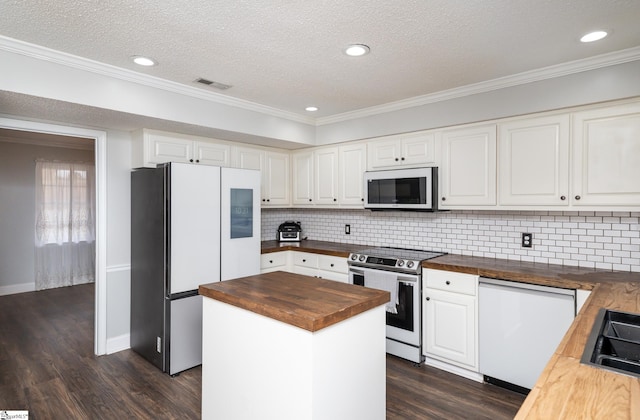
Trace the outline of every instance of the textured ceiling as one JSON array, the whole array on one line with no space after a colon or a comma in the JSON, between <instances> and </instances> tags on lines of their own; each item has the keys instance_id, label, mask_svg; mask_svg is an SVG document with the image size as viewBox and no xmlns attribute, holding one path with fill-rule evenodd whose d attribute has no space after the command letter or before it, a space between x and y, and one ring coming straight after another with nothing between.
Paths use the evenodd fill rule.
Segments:
<instances>
[{"instance_id":1,"label":"textured ceiling","mask_svg":"<svg viewBox=\"0 0 640 420\"><path fill-rule=\"evenodd\" d=\"M306 116L304 107L313 104L320 108L314 117L326 117L454 88L640 45L640 1L636 0L344 0L305 1L285 0L135 0L57 0L0 0L0 35L20 40L127 69L198 87L193 81L200 77L231 85L230 90L216 92ZM341 51L348 43L363 43L371 46L371 54L359 58L348 57ZM605 41L582 45L578 40L583 33L602 28L612 33ZM141 68L132 64L128 57L135 54L151 56L160 63L155 68Z\"/></svg>"}]
</instances>

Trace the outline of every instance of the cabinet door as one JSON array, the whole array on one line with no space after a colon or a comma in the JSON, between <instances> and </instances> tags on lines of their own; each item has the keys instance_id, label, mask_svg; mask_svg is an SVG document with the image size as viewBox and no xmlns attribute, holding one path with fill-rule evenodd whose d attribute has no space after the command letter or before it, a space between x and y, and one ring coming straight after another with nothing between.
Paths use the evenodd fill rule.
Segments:
<instances>
[{"instance_id":1,"label":"cabinet door","mask_svg":"<svg viewBox=\"0 0 640 420\"><path fill-rule=\"evenodd\" d=\"M194 142L194 159L196 163L211 165L216 166L229 167L231 162L230 155L230 146L222 144L199 142Z\"/></svg>"},{"instance_id":2,"label":"cabinet door","mask_svg":"<svg viewBox=\"0 0 640 420\"><path fill-rule=\"evenodd\" d=\"M408 165L413 166L427 165L435 163L435 137L433 133L426 133L403 138L401 141L401 152L400 163L404 166Z\"/></svg>"},{"instance_id":3,"label":"cabinet door","mask_svg":"<svg viewBox=\"0 0 640 420\"><path fill-rule=\"evenodd\" d=\"M338 148L332 147L328 148L324 148L314 151L314 186L315 198L314 203L317 205L337 205L338 191Z\"/></svg>"},{"instance_id":4,"label":"cabinet door","mask_svg":"<svg viewBox=\"0 0 640 420\"><path fill-rule=\"evenodd\" d=\"M261 254L261 273L265 273L279 270L286 271L288 270L288 259L289 251L282 251L280 252L276 252L264 254Z\"/></svg>"},{"instance_id":5,"label":"cabinet door","mask_svg":"<svg viewBox=\"0 0 640 420\"><path fill-rule=\"evenodd\" d=\"M440 175L441 207L446 208L460 206L489 206L496 205L496 125L485 126L446 131L442 133L442 162Z\"/></svg>"},{"instance_id":6,"label":"cabinet door","mask_svg":"<svg viewBox=\"0 0 640 420\"><path fill-rule=\"evenodd\" d=\"M266 184L264 175L265 161L265 152L261 149L246 147L234 147L234 167L242 169L252 169L261 171L261 204L265 206L268 195L268 191L265 184Z\"/></svg>"},{"instance_id":7,"label":"cabinet door","mask_svg":"<svg viewBox=\"0 0 640 420\"><path fill-rule=\"evenodd\" d=\"M569 114L512 121L499 125L498 149L499 161L499 201L501 205L530 205L567 206L569 202Z\"/></svg>"},{"instance_id":8,"label":"cabinet door","mask_svg":"<svg viewBox=\"0 0 640 420\"><path fill-rule=\"evenodd\" d=\"M431 357L478 371L477 370L476 343L476 297L426 288L424 289L423 332L425 354Z\"/></svg>"},{"instance_id":9,"label":"cabinet door","mask_svg":"<svg viewBox=\"0 0 640 420\"><path fill-rule=\"evenodd\" d=\"M363 175L366 170L366 152L367 148L366 144L356 144L352 145L340 146L339 151L339 188L338 192L339 196L338 201L340 205L347 206L353 206L362 208L364 203L364 186Z\"/></svg>"},{"instance_id":10,"label":"cabinet door","mask_svg":"<svg viewBox=\"0 0 640 420\"><path fill-rule=\"evenodd\" d=\"M400 146L400 141L398 137L393 137L388 139L373 141L368 145L368 166L370 170L373 170L398 166L400 162L401 149Z\"/></svg>"},{"instance_id":11,"label":"cabinet door","mask_svg":"<svg viewBox=\"0 0 640 420\"><path fill-rule=\"evenodd\" d=\"M157 132L144 132L144 146L145 162L153 164L172 162L188 163L193 155L193 141L177 137L173 137Z\"/></svg>"},{"instance_id":12,"label":"cabinet door","mask_svg":"<svg viewBox=\"0 0 640 420\"><path fill-rule=\"evenodd\" d=\"M574 114L573 139L573 181L572 204L576 206L640 206L640 103L635 103L582 112Z\"/></svg>"},{"instance_id":13,"label":"cabinet door","mask_svg":"<svg viewBox=\"0 0 640 420\"><path fill-rule=\"evenodd\" d=\"M292 155L293 199L293 204L302 205L313 205L313 178L314 174L313 169L313 152L299 152Z\"/></svg>"},{"instance_id":14,"label":"cabinet door","mask_svg":"<svg viewBox=\"0 0 640 420\"><path fill-rule=\"evenodd\" d=\"M289 161L289 153L266 152L265 157L265 168L263 172L263 186L266 199L266 205L271 206L285 206L290 204Z\"/></svg>"}]
</instances>

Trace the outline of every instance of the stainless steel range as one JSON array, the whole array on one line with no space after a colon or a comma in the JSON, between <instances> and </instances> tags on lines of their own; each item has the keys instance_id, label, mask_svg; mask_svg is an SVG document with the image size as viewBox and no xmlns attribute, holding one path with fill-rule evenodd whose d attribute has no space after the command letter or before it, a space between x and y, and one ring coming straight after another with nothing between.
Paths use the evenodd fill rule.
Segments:
<instances>
[{"instance_id":1,"label":"stainless steel range","mask_svg":"<svg viewBox=\"0 0 640 420\"><path fill-rule=\"evenodd\" d=\"M423 362L422 347L422 310L421 293L422 289L421 262L446 254L439 252L383 247L362 250L350 254L348 259L349 269L349 283L389 291L391 295L391 300L387 306L386 321L386 349L388 353L419 363Z\"/></svg>"}]
</instances>

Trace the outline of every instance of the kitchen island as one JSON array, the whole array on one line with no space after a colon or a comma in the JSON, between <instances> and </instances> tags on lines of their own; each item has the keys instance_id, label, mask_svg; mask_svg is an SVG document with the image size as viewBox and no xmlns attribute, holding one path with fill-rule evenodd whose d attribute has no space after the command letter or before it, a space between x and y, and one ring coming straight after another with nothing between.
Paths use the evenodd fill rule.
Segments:
<instances>
[{"instance_id":1,"label":"kitchen island","mask_svg":"<svg viewBox=\"0 0 640 420\"><path fill-rule=\"evenodd\" d=\"M200 286L199 292L203 297L202 419L281 419L285 418L308 419L385 419L385 303L390 300L388 292L278 271Z\"/></svg>"}]
</instances>

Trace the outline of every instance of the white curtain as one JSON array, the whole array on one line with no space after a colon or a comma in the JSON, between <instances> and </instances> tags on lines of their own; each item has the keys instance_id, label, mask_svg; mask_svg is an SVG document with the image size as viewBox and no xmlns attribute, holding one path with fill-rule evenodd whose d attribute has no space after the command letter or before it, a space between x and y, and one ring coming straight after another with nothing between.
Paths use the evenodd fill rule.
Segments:
<instances>
[{"instance_id":1,"label":"white curtain","mask_svg":"<svg viewBox=\"0 0 640 420\"><path fill-rule=\"evenodd\" d=\"M71 285L93 282L95 277L95 169L93 164L37 161L36 166L35 262L35 276L36 290L40 290Z\"/></svg>"}]
</instances>

